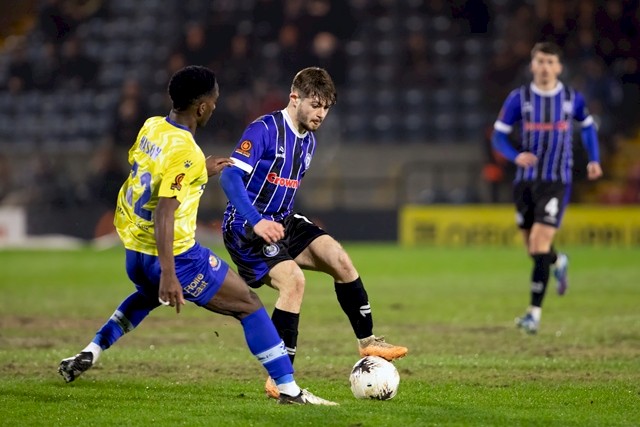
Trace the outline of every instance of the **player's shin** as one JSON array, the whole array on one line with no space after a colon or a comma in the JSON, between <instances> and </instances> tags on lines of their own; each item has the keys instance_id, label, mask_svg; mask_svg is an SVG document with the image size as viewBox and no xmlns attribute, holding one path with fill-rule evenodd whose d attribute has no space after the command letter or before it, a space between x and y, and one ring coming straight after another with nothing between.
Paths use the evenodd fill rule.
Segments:
<instances>
[{"instance_id":1,"label":"player's shin","mask_svg":"<svg viewBox=\"0 0 640 427\"><path fill-rule=\"evenodd\" d=\"M265 368L276 383L280 391L288 395L295 396L300 393L300 389L295 382L293 376L293 367L286 350L285 345L274 326L265 309L263 307L242 319L241 322L244 332L246 341L250 350Z\"/></svg>"},{"instance_id":2,"label":"player's shin","mask_svg":"<svg viewBox=\"0 0 640 427\"><path fill-rule=\"evenodd\" d=\"M284 342L286 350L293 365L294 361L297 349L297 343L299 320L300 314L285 311L275 308L274 309L271 319L279 335Z\"/></svg>"},{"instance_id":3,"label":"player's shin","mask_svg":"<svg viewBox=\"0 0 640 427\"><path fill-rule=\"evenodd\" d=\"M552 255L548 253L542 254L533 254L532 257L534 261L534 265L531 278L531 306L536 307L541 307L545 294L550 274L550 270Z\"/></svg>"},{"instance_id":4,"label":"player's shin","mask_svg":"<svg viewBox=\"0 0 640 427\"><path fill-rule=\"evenodd\" d=\"M369 337L373 335L373 322L367 293L359 276L355 281L348 283L335 283L335 291L340 305L345 313L348 317L357 338L361 339Z\"/></svg>"},{"instance_id":5,"label":"player's shin","mask_svg":"<svg viewBox=\"0 0 640 427\"><path fill-rule=\"evenodd\" d=\"M139 292L134 292L121 303L107 322L99 330L93 340L94 346L89 345L84 351L91 351L94 355L94 364L102 350L106 350L125 334L131 331L142 322L143 319L155 308L160 304L156 301L149 298Z\"/></svg>"}]
</instances>

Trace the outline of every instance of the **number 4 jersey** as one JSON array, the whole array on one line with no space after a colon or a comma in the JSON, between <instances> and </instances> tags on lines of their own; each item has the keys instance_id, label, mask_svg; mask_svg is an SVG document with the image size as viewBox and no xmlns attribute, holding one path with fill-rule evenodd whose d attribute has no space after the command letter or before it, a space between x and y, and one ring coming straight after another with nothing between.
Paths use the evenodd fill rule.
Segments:
<instances>
[{"instance_id":1,"label":"number 4 jersey","mask_svg":"<svg viewBox=\"0 0 640 427\"><path fill-rule=\"evenodd\" d=\"M174 243L173 248L174 256L183 253L195 244L196 217L200 198L208 180L205 157L188 128L171 121L168 117L153 117L146 120L138 135L136 142L129 151L128 159L131 166L130 175L119 192L114 223L117 231L126 248L131 250L157 256L154 221L155 217L154 212L160 197L175 198L181 203L175 213Z\"/></svg>"}]
</instances>

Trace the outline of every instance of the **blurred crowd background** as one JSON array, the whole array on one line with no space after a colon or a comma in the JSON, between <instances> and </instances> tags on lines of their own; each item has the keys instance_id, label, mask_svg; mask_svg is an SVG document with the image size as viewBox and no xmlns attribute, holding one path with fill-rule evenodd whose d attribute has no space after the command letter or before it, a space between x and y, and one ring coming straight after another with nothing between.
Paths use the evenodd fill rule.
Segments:
<instances>
[{"instance_id":1,"label":"blurred crowd background","mask_svg":"<svg viewBox=\"0 0 640 427\"><path fill-rule=\"evenodd\" d=\"M317 200L329 184L333 195L324 207L335 207L350 186L377 187L379 203L391 209L404 202L431 203L509 202L510 166L491 150L489 139L494 120L509 90L530 80L528 66L532 44L543 39L556 42L565 50L563 80L583 92L598 123L606 178L575 193L575 200L598 203L640 203L640 92L640 0L67 0L2 1L0 14L0 204L47 207L58 206L113 205L119 187L127 173L126 154L144 120L151 115L165 115L171 107L165 91L171 73L188 64L208 65L218 73L222 94L211 124L196 136L201 145L225 148L217 155L226 155L252 118L285 106L292 77L302 67L315 65L327 68L338 86L339 100L320 132L320 152L328 150L310 191ZM420 154L437 160L436 174L409 185L410 162ZM452 189L441 183L450 179L441 174L461 166L465 177ZM576 178L583 178L584 153L580 143L576 144ZM342 158L353 174L330 167ZM355 173L372 163L369 174ZM398 189L413 196L400 199ZM360 161L361 168L353 168L353 157ZM430 169L427 162L413 169Z\"/></svg>"}]
</instances>

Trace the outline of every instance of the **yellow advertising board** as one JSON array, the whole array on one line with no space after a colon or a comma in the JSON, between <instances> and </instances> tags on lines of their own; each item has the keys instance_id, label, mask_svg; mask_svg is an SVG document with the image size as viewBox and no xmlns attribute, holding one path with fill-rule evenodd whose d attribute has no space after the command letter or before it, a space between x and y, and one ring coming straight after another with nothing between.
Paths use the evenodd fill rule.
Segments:
<instances>
[{"instance_id":1,"label":"yellow advertising board","mask_svg":"<svg viewBox=\"0 0 640 427\"><path fill-rule=\"evenodd\" d=\"M515 208L511 205L464 205L460 206L442 205L407 205L400 210L399 229L400 243L407 246L422 245L451 246L522 246L522 238L515 222ZM561 227L556 239L556 243L570 245L640 247L640 207L618 206L570 205L565 213Z\"/></svg>"}]
</instances>

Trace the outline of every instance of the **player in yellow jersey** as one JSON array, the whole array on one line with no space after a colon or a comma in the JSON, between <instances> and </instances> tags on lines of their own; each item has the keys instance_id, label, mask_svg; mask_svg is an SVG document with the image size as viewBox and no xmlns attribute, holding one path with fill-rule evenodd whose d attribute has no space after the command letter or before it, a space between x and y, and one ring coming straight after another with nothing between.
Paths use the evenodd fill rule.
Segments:
<instances>
[{"instance_id":1,"label":"player in yellow jersey","mask_svg":"<svg viewBox=\"0 0 640 427\"><path fill-rule=\"evenodd\" d=\"M124 300L87 346L77 355L62 360L58 370L66 382L71 382L95 364L101 354L127 332L131 331L154 309L162 305L174 306L178 312L187 299L210 311L234 317L241 322L249 348L276 381L281 393L280 403L331 405L336 403L322 399L299 387L293 378L293 368L284 345L259 298L233 270L211 250L200 245L195 239L196 219L199 201L209 177L218 174L233 162L228 158L206 157L194 139L196 129L205 125L215 110L219 92L215 74L206 67L190 66L177 71L171 79L168 89L173 105L168 116L148 118L129 152L131 173L119 192L115 220L116 229L126 249L126 269L137 290Z\"/></svg>"}]
</instances>

